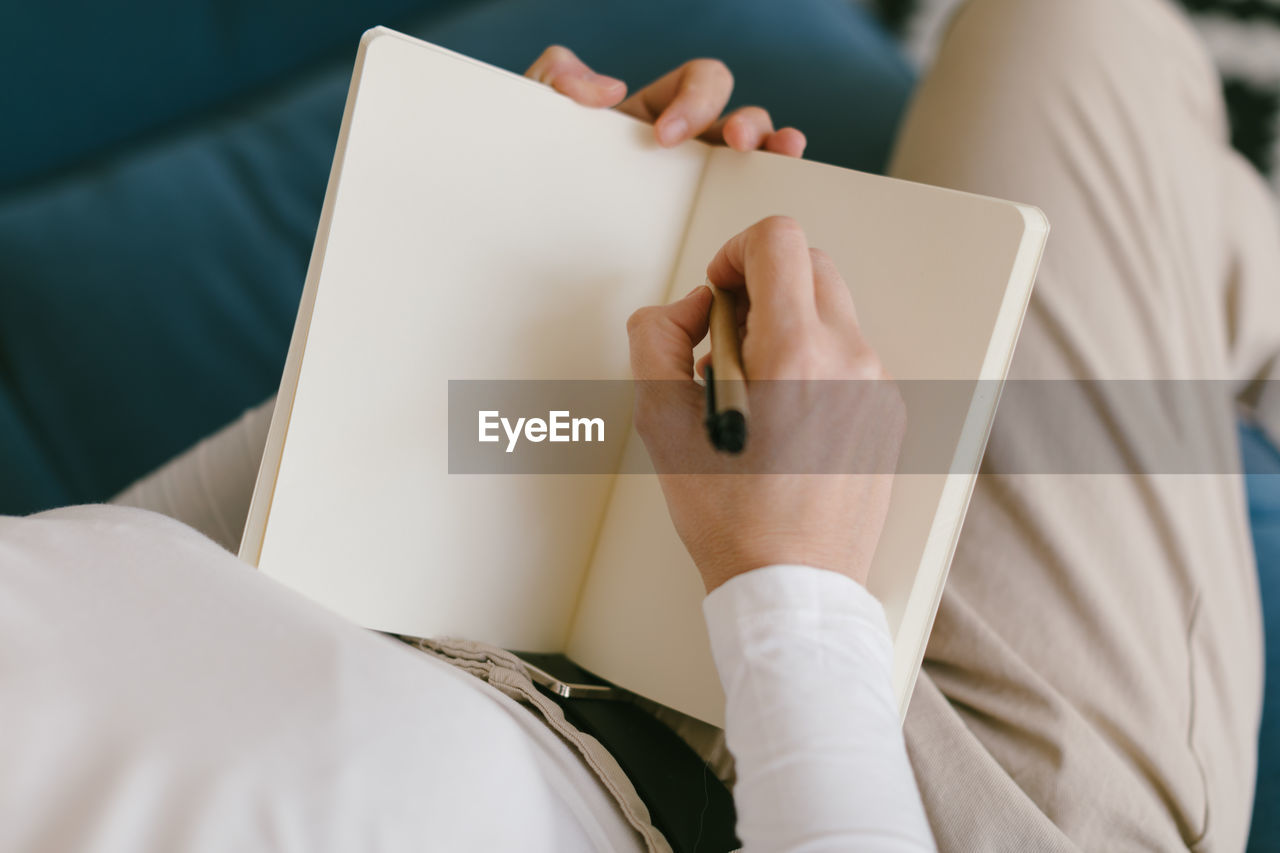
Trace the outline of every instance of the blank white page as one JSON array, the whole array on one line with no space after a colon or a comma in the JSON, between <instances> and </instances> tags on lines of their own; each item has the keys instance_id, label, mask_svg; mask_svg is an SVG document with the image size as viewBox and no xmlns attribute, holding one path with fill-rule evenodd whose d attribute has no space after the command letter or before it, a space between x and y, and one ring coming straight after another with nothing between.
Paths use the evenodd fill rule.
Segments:
<instances>
[{"instance_id":1,"label":"blank white page","mask_svg":"<svg viewBox=\"0 0 1280 853\"><path fill-rule=\"evenodd\" d=\"M614 112L582 108L546 87L387 30L375 30L363 40L339 149L272 438L281 449L278 466L264 469L254 503L270 501L257 564L263 571L367 627L416 635L458 634L512 648L555 651L561 647L613 478L606 476L465 476L448 474L447 393L450 379L622 379L629 375L625 319L637 305L663 300L708 152L700 143L663 151L652 141L652 128Z\"/></svg>"},{"instance_id":2,"label":"blank white page","mask_svg":"<svg viewBox=\"0 0 1280 853\"><path fill-rule=\"evenodd\" d=\"M773 155L714 150L668 298L676 298L704 280L706 265L727 239L767 215L787 214L800 221L812 245L828 252L850 286L863 330L896 379L1002 380L1007 370L1047 231L1043 216L1034 208ZM570 643L570 654L583 665L642 694L710 722L722 725L723 703L700 610L702 585L669 520L655 476L625 475L619 478L595 555ZM954 464L938 473L898 475L888 518L867 586L884 605L895 643L894 685L903 713L916 676L994 412L994 383L975 388L972 400L939 399L938 388L905 387L909 426L902 457L908 470L916 448L944 448ZM643 451L637 437L627 452Z\"/></svg>"}]
</instances>

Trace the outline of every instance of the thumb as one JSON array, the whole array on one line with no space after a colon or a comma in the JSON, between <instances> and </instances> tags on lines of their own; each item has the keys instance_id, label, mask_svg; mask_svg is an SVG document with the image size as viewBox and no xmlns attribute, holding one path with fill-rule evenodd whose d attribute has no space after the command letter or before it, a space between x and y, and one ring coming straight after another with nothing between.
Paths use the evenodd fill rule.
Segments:
<instances>
[{"instance_id":1,"label":"thumb","mask_svg":"<svg viewBox=\"0 0 1280 853\"><path fill-rule=\"evenodd\" d=\"M655 380L692 380L694 366L692 349L707 335L712 297L710 288L704 285L696 288L682 299L664 306L653 306L640 309L631 316L627 324L633 377L638 381Z\"/></svg>"}]
</instances>

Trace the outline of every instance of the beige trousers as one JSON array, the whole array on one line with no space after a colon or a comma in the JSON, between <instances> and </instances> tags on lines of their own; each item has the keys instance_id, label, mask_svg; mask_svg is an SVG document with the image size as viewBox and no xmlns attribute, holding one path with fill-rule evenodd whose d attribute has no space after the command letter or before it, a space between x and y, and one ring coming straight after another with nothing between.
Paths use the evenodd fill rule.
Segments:
<instances>
[{"instance_id":1,"label":"beige trousers","mask_svg":"<svg viewBox=\"0 0 1280 853\"><path fill-rule=\"evenodd\" d=\"M1251 810L1262 681L1261 616L1240 476L1019 475L1021 460L1047 457L1085 427L1113 445L1133 447L1165 437L1126 430L1127 407L1101 401L1069 425L1022 410L1014 421L998 416L906 723L909 750L940 847L955 850L1243 849ZM903 126L891 171L898 177L1037 204L1053 228L1011 373L1018 379L1232 379L1274 437L1280 437L1280 399L1255 380L1280 378L1280 222L1262 181L1229 147L1219 79L1189 25L1163 0L974 0L959 12ZM1236 454L1233 405L1224 399L1219 411L1199 412L1228 454ZM1173 435L1186 426L1173 417L1164 426Z\"/></svg>"},{"instance_id":2,"label":"beige trousers","mask_svg":"<svg viewBox=\"0 0 1280 853\"><path fill-rule=\"evenodd\" d=\"M1050 453L1065 438L1061 422L1024 411L1012 419L1001 413L994 431L907 721L908 746L935 834L942 850L1242 849L1247 831L1253 787L1262 672L1260 612L1242 483L1238 476L1036 475L1015 473L1025 455ZM1160 379L1234 379L1274 437L1280 437L1280 399L1258 393L1253 380L1280 376L1280 225L1261 180L1229 148L1218 80L1190 28L1163 0L974 0L960 12L906 120L891 172L900 177L1037 204L1045 210L1054 228L1013 367L1015 378ZM269 420L269 403L121 497L124 502L169 512L234 548ZM1126 430L1126 413L1099 400L1083 417L1095 440L1125 445L1152 439L1150 421ZM1233 406L1202 413L1227 455L1236 454Z\"/></svg>"}]
</instances>

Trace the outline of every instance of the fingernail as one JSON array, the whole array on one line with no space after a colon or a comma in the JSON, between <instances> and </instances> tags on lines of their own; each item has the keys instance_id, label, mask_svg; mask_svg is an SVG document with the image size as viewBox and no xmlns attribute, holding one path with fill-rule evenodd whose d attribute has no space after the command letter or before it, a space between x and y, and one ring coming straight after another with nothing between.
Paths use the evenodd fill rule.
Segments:
<instances>
[{"instance_id":1,"label":"fingernail","mask_svg":"<svg viewBox=\"0 0 1280 853\"><path fill-rule=\"evenodd\" d=\"M623 84L623 81L609 76L600 74L593 72L589 72L585 75L585 79L594 84L603 88L613 88Z\"/></svg>"},{"instance_id":2,"label":"fingernail","mask_svg":"<svg viewBox=\"0 0 1280 853\"><path fill-rule=\"evenodd\" d=\"M686 294L682 299L688 299L695 295L699 291L705 287L705 285L697 285Z\"/></svg>"},{"instance_id":3,"label":"fingernail","mask_svg":"<svg viewBox=\"0 0 1280 853\"><path fill-rule=\"evenodd\" d=\"M661 142L668 145L674 144L682 139L688 129L688 123L683 117L677 116L664 121L658 129L658 135Z\"/></svg>"}]
</instances>

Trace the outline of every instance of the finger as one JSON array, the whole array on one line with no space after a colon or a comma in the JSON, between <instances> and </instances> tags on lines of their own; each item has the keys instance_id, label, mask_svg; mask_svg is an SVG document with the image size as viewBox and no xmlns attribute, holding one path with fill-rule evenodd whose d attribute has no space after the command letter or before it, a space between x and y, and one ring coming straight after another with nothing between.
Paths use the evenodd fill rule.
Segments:
<instances>
[{"instance_id":1,"label":"finger","mask_svg":"<svg viewBox=\"0 0 1280 853\"><path fill-rule=\"evenodd\" d=\"M855 306L849 289L830 256L820 249L809 249L813 273L815 298L819 317L825 322L836 326L857 328L857 316Z\"/></svg>"},{"instance_id":2,"label":"finger","mask_svg":"<svg viewBox=\"0 0 1280 853\"><path fill-rule=\"evenodd\" d=\"M715 123L728 101L733 87L733 77L723 62L711 59L697 59L686 63L635 93L620 104L619 109L642 120L654 123L657 140L664 146L672 146L704 133Z\"/></svg>"},{"instance_id":3,"label":"finger","mask_svg":"<svg viewBox=\"0 0 1280 853\"><path fill-rule=\"evenodd\" d=\"M818 321L812 263L805 234L797 223L788 217L776 216L764 219L733 237L721 248L708 266L707 275L712 284L729 289L745 287L750 301L749 328L753 334L758 330L768 335Z\"/></svg>"},{"instance_id":4,"label":"finger","mask_svg":"<svg viewBox=\"0 0 1280 853\"><path fill-rule=\"evenodd\" d=\"M737 109L714 124L702 137L707 142L722 143L737 151L750 151L760 149L774 131L772 121L767 111L759 107L750 106Z\"/></svg>"},{"instance_id":5,"label":"finger","mask_svg":"<svg viewBox=\"0 0 1280 853\"><path fill-rule=\"evenodd\" d=\"M807 145L807 139L803 133L797 129L788 127L771 134L765 141L763 146L765 150L775 153L798 158L802 156Z\"/></svg>"},{"instance_id":6,"label":"finger","mask_svg":"<svg viewBox=\"0 0 1280 853\"><path fill-rule=\"evenodd\" d=\"M697 360L695 367L695 375L705 379L707 368L711 365L712 359L712 352L707 352Z\"/></svg>"},{"instance_id":7,"label":"finger","mask_svg":"<svg viewBox=\"0 0 1280 853\"><path fill-rule=\"evenodd\" d=\"M682 299L668 305L643 308L637 311L629 318L627 327L633 376L637 381L660 380L691 380L693 375L693 348L707 335L711 300L711 290L702 285Z\"/></svg>"},{"instance_id":8,"label":"finger","mask_svg":"<svg viewBox=\"0 0 1280 853\"><path fill-rule=\"evenodd\" d=\"M525 76L549 86L580 104L592 107L612 107L622 101L626 93L626 85L620 80L595 73L571 51L563 46L554 45L547 48L527 70Z\"/></svg>"}]
</instances>

